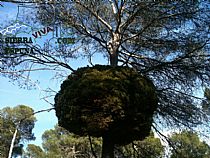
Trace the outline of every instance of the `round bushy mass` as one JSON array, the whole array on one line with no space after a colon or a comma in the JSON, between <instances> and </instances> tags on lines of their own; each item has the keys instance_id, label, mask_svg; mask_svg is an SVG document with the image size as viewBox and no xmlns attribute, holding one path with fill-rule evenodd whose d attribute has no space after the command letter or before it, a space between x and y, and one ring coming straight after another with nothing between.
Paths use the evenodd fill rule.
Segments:
<instances>
[{"instance_id":1,"label":"round bushy mass","mask_svg":"<svg viewBox=\"0 0 210 158\"><path fill-rule=\"evenodd\" d=\"M56 114L58 118L59 125L63 127L69 131L81 136L88 135L98 137L109 137L115 144L124 145L136 140L141 140L148 136L150 132L153 119L153 114L157 107L157 97L155 91L155 87L151 81L133 69L128 67L113 67L96 65L98 66L81 68L67 77L68 78L61 84L61 89L57 94L55 98L55 104Z\"/></svg>"}]
</instances>

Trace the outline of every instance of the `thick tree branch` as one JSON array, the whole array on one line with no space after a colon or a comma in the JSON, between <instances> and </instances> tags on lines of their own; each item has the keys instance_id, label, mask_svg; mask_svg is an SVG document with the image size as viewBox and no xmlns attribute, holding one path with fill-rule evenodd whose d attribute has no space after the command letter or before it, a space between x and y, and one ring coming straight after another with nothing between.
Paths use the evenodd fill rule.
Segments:
<instances>
[{"instance_id":1,"label":"thick tree branch","mask_svg":"<svg viewBox=\"0 0 210 158\"><path fill-rule=\"evenodd\" d=\"M94 16L103 24L107 27L110 32L114 31L113 30L111 26L112 25L110 25L102 18L95 12L92 10L87 6L81 3L81 1L77 0L75 0L76 3L84 8L88 11Z\"/></svg>"}]
</instances>

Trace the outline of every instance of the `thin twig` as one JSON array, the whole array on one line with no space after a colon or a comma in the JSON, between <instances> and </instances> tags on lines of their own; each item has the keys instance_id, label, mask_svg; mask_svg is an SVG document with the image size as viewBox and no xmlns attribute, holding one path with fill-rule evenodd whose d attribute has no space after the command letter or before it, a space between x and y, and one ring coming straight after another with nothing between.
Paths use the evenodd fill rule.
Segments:
<instances>
[{"instance_id":1,"label":"thin twig","mask_svg":"<svg viewBox=\"0 0 210 158\"><path fill-rule=\"evenodd\" d=\"M173 148L174 151L178 154L179 153L176 148L175 148L173 143L172 143L170 139L169 141L169 138L163 134L153 125L152 124L152 128L156 131L159 136L164 137L160 139L162 139L162 140L167 142L169 146ZM163 138L164 138L164 139L163 140Z\"/></svg>"}]
</instances>

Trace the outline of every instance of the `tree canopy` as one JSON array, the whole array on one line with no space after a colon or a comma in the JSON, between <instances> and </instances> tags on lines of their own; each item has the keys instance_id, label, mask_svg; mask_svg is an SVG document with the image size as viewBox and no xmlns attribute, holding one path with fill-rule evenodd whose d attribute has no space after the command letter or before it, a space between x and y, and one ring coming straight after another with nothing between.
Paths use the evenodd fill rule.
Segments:
<instances>
[{"instance_id":1,"label":"tree canopy","mask_svg":"<svg viewBox=\"0 0 210 158\"><path fill-rule=\"evenodd\" d=\"M35 158L46 158L65 157L70 158L74 157L83 158L83 157L90 158L94 158L93 154L92 153L90 144L89 139L88 137L81 137L77 136L74 134L69 132L63 128L56 125L54 129L47 130L43 133L42 138L43 142L42 143L43 150L38 146L32 144L28 145L26 153L26 155L31 156ZM93 149L95 154L99 157L101 152L101 139L91 138L92 141L91 141Z\"/></svg>"},{"instance_id":2,"label":"tree canopy","mask_svg":"<svg viewBox=\"0 0 210 158\"><path fill-rule=\"evenodd\" d=\"M115 156L123 158L160 158L164 157L173 158L208 158L210 150L210 146L208 145L198 137L198 134L194 132L184 130L180 133L173 133L169 138L173 146L169 149L170 152L166 152L168 147L162 145L159 138L154 138L153 131L147 138L142 141L135 141L132 143L125 146L116 146L115 151ZM69 132L63 128L56 125L54 129L47 130L43 133L42 140L43 138L42 148L38 146L33 144L29 144L25 153L25 155L30 156L34 158L46 158L65 157L69 158L73 156L91 158L95 158L92 153L89 141L87 137L79 137ZM100 153L102 143L101 139L92 138L92 144L93 150L98 158L99 157Z\"/></svg>"},{"instance_id":3,"label":"tree canopy","mask_svg":"<svg viewBox=\"0 0 210 158\"><path fill-rule=\"evenodd\" d=\"M117 153L118 157L129 158L162 158L164 155L164 147L161 143L160 139L154 137L154 133L152 131L148 137L147 137L142 141L135 141L132 143L131 143L128 145L116 148L119 149L116 151ZM119 150L119 152L117 152L117 151Z\"/></svg>"},{"instance_id":4,"label":"tree canopy","mask_svg":"<svg viewBox=\"0 0 210 158\"><path fill-rule=\"evenodd\" d=\"M34 127L36 119L33 115L33 109L27 106L23 105L19 105L12 108L10 107L6 107L0 110L0 143L0 148L1 156L6 157L8 156L10 147L12 142L12 139L16 129L17 129L17 135L15 139L14 146L13 154L20 153L21 144L18 144L25 141L35 140L33 139L35 139L34 135L32 131Z\"/></svg>"},{"instance_id":5,"label":"tree canopy","mask_svg":"<svg viewBox=\"0 0 210 158\"><path fill-rule=\"evenodd\" d=\"M43 133L42 138L43 142L42 143L42 148L33 144L29 144L25 153L25 155L30 156L34 158L48 158L64 157L71 158L75 156L75 157L82 158L84 157L89 158L93 158L100 157L101 153L102 140L99 138L91 138L91 143L89 138L87 137L80 137L72 133L71 133L63 128L56 125L54 129L47 130ZM158 138L154 138L154 134L151 132L149 137L142 141L135 141L132 145L132 143L128 145L120 147L119 146L115 148L116 157L127 158L143 158L147 157L150 158L154 158L161 157L164 153L163 154L164 149L159 139ZM92 144L92 148L91 150L91 146Z\"/></svg>"},{"instance_id":6,"label":"tree canopy","mask_svg":"<svg viewBox=\"0 0 210 158\"><path fill-rule=\"evenodd\" d=\"M0 148L0 156L3 157L7 157L8 153L9 153L9 149L13 134L12 132L11 134L11 131L15 131L15 124L10 120L4 119L1 115L0 118L0 145L1 143ZM18 139L15 141L17 142L20 140Z\"/></svg>"},{"instance_id":7,"label":"tree canopy","mask_svg":"<svg viewBox=\"0 0 210 158\"><path fill-rule=\"evenodd\" d=\"M22 141L27 140L33 140L35 139L34 135L32 131L34 127L36 119L33 115L34 110L30 107L23 105L19 105L12 108L10 107L6 107L1 110L1 115L3 119L12 121L15 126L16 127L17 127L21 135L20 134L20 138Z\"/></svg>"},{"instance_id":8,"label":"tree canopy","mask_svg":"<svg viewBox=\"0 0 210 158\"><path fill-rule=\"evenodd\" d=\"M157 108L158 99L155 91L155 87L152 82L145 77L140 75L137 71L127 67L116 67L95 65L97 66L91 67L80 68L68 77L61 86L61 89L55 97L55 105L56 115L58 118L59 125L72 132L81 136L87 136L102 137L103 141L102 152L102 157L106 158L105 153L109 153L111 158L113 157L115 145L125 145L130 143L135 140L143 140L150 133L153 120L153 115Z\"/></svg>"},{"instance_id":9,"label":"tree canopy","mask_svg":"<svg viewBox=\"0 0 210 158\"><path fill-rule=\"evenodd\" d=\"M41 147L38 146L33 144L28 144L27 148L26 149L25 155L28 155L29 157L38 158L46 158L44 153Z\"/></svg>"},{"instance_id":10,"label":"tree canopy","mask_svg":"<svg viewBox=\"0 0 210 158\"><path fill-rule=\"evenodd\" d=\"M210 146L206 144L207 143L200 140L197 134L190 131L183 131L180 133L174 133L170 138L173 144L173 147L171 153L171 158L181 158L179 157L186 158L208 158L210 154Z\"/></svg>"}]
</instances>

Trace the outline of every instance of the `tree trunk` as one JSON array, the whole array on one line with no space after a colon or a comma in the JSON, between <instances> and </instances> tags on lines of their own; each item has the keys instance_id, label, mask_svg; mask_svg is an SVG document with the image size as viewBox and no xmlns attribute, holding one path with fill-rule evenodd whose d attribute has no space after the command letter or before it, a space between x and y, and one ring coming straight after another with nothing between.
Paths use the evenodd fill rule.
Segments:
<instances>
[{"instance_id":1,"label":"tree trunk","mask_svg":"<svg viewBox=\"0 0 210 158\"><path fill-rule=\"evenodd\" d=\"M16 137L18 129L16 128L14 133L13 136L10 147L8 158L11 158L12 156L13 149Z\"/></svg>"},{"instance_id":2,"label":"tree trunk","mask_svg":"<svg viewBox=\"0 0 210 158\"><path fill-rule=\"evenodd\" d=\"M114 53L110 55L110 64L112 67L116 67L118 64L118 54L119 53L115 52Z\"/></svg>"},{"instance_id":3,"label":"tree trunk","mask_svg":"<svg viewBox=\"0 0 210 158\"><path fill-rule=\"evenodd\" d=\"M114 144L110 138L108 137L110 136L103 136L102 139L103 137L102 150L102 158L114 158Z\"/></svg>"},{"instance_id":4,"label":"tree trunk","mask_svg":"<svg viewBox=\"0 0 210 158\"><path fill-rule=\"evenodd\" d=\"M114 67L116 67L118 64L118 58L119 54L118 50L120 45L120 34L118 33L113 33L112 38L108 43L108 47L110 55L110 65Z\"/></svg>"}]
</instances>

